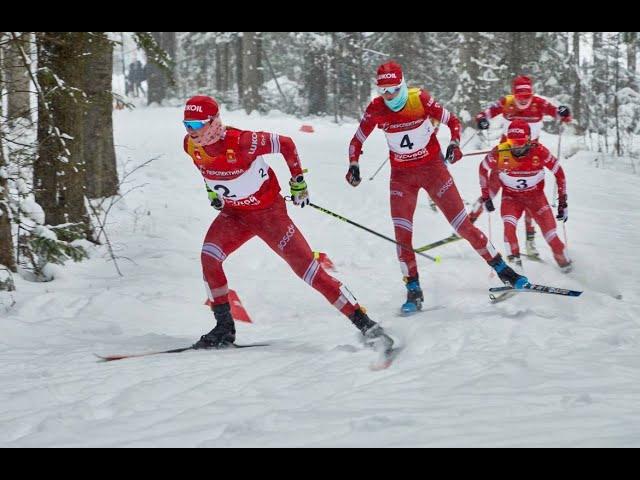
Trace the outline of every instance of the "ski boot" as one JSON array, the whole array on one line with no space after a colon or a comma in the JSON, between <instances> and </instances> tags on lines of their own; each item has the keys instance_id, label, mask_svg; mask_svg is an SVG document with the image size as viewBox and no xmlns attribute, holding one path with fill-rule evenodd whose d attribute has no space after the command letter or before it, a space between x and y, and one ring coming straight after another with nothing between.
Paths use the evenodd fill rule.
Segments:
<instances>
[{"instance_id":1,"label":"ski boot","mask_svg":"<svg viewBox=\"0 0 640 480\"><path fill-rule=\"evenodd\" d=\"M381 326L369 318L364 309L360 306L349 318L351 321L361 332L363 336L364 344L377 350L387 351L392 349L394 342L392 338L387 335Z\"/></svg>"},{"instance_id":2,"label":"ski boot","mask_svg":"<svg viewBox=\"0 0 640 480\"><path fill-rule=\"evenodd\" d=\"M235 339L235 324L230 312L230 303L213 306L214 316L217 322L215 328L208 333L202 336L199 341L193 345L193 349L208 349L212 348L217 349L227 348L234 345Z\"/></svg>"},{"instance_id":3,"label":"ski boot","mask_svg":"<svg viewBox=\"0 0 640 480\"><path fill-rule=\"evenodd\" d=\"M520 255L509 255L508 258L508 262L513 268L517 273L519 273L523 272L523 268L522 261L520 257Z\"/></svg>"},{"instance_id":4,"label":"ski boot","mask_svg":"<svg viewBox=\"0 0 640 480\"><path fill-rule=\"evenodd\" d=\"M404 279L407 290L407 299L401 308L401 312L406 315L418 312L422 307L424 300L423 292L420 286L419 279L416 277L405 277Z\"/></svg>"},{"instance_id":5,"label":"ski boot","mask_svg":"<svg viewBox=\"0 0 640 480\"><path fill-rule=\"evenodd\" d=\"M537 260L540 258L539 253L536 247L535 242L535 231L526 232L526 254L530 259Z\"/></svg>"},{"instance_id":6,"label":"ski boot","mask_svg":"<svg viewBox=\"0 0 640 480\"><path fill-rule=\"evenodd\" d=\"M494 269L501 281L507 286L517 289L522 288L529 283L528 278L515 272L512 268L507 265L499 253L495 258L487 263Z\"/></svg>"}]
</instances>

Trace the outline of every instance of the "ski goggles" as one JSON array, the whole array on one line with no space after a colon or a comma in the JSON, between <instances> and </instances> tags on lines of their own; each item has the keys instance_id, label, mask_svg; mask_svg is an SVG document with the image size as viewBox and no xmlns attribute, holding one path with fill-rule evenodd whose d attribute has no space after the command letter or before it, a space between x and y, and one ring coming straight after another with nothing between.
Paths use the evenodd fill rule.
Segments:
<instances>
[{"instance_id":1,"label":"ski goggles","mask_svg":"<svg viewBox=\"0 0 640 480\"><path fill-rule=\"evenodd\" d=\"M197 131L203 128L213 120L210 119L206 119L208 120L187 120L183 121L183 123L185 127L188 131Z\"/></svg>"},{"instance_id":2,"label":"ski goggles","mask_svg":"<svg viewBox=\"0 0 640 480\"><path fill-rule=\"evenodd\" d=\"M379 94L394 94L398 92L401 88L402 84L398 85L392 86L381 86L377 87Z\"/></svg>"}]
</instances>

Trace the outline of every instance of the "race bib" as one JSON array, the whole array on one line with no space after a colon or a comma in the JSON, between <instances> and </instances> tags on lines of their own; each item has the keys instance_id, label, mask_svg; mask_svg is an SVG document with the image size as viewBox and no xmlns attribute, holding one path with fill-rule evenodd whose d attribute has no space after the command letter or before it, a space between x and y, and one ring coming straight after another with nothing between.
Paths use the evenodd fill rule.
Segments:
<instances>
[{"instance_id":1,"label":"race bib","mask_svg":"<svg viewBox=\"0 0 640 480\"><path fill-rule=\"evenodd\" d=\"M544 179L545 175L543 169L536 174L537 175L522 177L517 177L508 175L504 172L500 172L499 176L502 183L508 188L515 190L528 190L534 187Z\"/></svg>"},{"instance_id":2,"label":"race bib","mask_svg":"<svg viewBox=\"0 0 640 480\"><path fill-rule=\"evenodd\" d=\"M400 156L417 152L426 148L434 131L431 121L425 120L422 124L412 130L390 133L385 131L385 133L390 151Z\"/></svg>"},{"instance_id":3,"label":"race bib","mask_svg":"<svg viewBox=\"0 0 640 480\"><path fill-rule=\"evenodd\" d=\"M205 179L209 188L225 198L231 199L235 201L249 197L259 191L262 186L269 178L269 167L262 157L258 156L249 169L237 178L228 180L222 179Z\"/></svg>"}]
</instances>

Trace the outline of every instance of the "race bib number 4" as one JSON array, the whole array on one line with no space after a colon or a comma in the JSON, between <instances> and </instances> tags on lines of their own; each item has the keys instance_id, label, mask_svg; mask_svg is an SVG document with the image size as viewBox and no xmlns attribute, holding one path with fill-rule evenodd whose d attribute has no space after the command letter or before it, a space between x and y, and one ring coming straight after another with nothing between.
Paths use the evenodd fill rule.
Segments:
<instances>
[{"instance_id":1,"label":"race bib number 4","mask_svg":"<svg viewBox=\"0 0 640 480\"><path fill-rule=\"evenodd\" d=\"M399 155L411 154L425 149L434 131L432 124L429 121L425 120L421 125L411 130L396 132L395 133L385 132L389 148L393 152Z\"/></svg>"}]
</instances>

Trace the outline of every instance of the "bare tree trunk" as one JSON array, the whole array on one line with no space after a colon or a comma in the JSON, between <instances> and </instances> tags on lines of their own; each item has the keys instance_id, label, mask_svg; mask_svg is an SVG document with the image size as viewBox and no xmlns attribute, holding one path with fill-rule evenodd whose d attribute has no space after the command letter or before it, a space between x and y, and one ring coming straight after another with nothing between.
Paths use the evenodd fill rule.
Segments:
<instances>
[{"instance_id":1,"label":"bare tree trunk","mask_svg":"<svg viewBox=\"0 0 640 480\"><path fill-rule=\"evenodd\" d=\"M41 90L38 107L38 153L34 165L34 183L36 200L44 210L46 223L53 225L72 223L83 224L88 237L90 225L85 205L85 164L83 154L83 97L77 89L81 88L84 69L84 56L88 34L84 32L39 32L37 36L38 56L38 80Z\"/></svg>"},{"instance_id":2,"label":"bare tree trunk","mask_svg":"<svg viewBox=\"0 0 640 480\"><path fill-rule=\"evenodd\" d=\"M244 38L239 35L236 39L235 51L236 55L236 80L238 95L238 99L241 105L243 103L244 91L245 93L244 83L243 48Z\"/></svg>"},{"instance_id":3,"label":"bare tree trunk","mask_svg":"<svg viewBox=\"0 0 640 480\"><path fill-rule=\"evenodd\" d=\"M576 121L578 133L583 133L585 124L582 118L582 85L580 71L580 39L581 37L580 32L573 32L573 81L574 85L573 98L573 115Z\"/></svg>"},{"instance_id":4,"label":"bare tree trunk","mask_svg":"<svg viewBox=\"0 0 640 480\"><path fill-rule=\"evenodd\" d=\"M627 67L629 78L628 82L630 87L636 91L638 87L636 80L637 68L637 58L638 36L638 32L626 32L627 56Z\"/></svg>"},{"instance_id":5,"label":"bare tree trunk","mask_svg":"<svg viewBox=\"0 0 640 480\"><path fill-rule=\"evenodd\" d=\"M86 163L86 175L87 197L92 198L110 197L118 193L118 179L113 134L112 78L113 60L113 45L109 40L105 32L98 32L92 34L89 40L85 66L84 82L83 89L87 95L88 105L84 117L84 155Z\"/></svg>"},{"instance_id":6,"label":"bare tree trunk","mask_svg":"<svg viewBox=\"0 0 640 480\"><path fill-rule=\"evenodd\" d=\"M242 99L242 104L245 111L249 114L255 110L259 110L262 102L260 94L261 78L260 64L261 56L261 38L259 33L251 32L243 32L242 43L242 49L244 92Z\"/></svg>"},{"instance_id":7,"label":"bare tree trunk","mask_svg":"<svg viewBox=\"0 0 640 480\"><path fill-rule=\"evenodd\" d=\"M620 47L620 33L616 33L615 57L614 61L615 65L614 74L614 82L615 86L614 95L614 111L616 135L616 151L618 156L621 156L622 152L622 148L620 136L619 109L619 105L618 94L620 86L620 57L619 53Z\"/></svg>"},{"instance_id":8,"label":"bare tree trunk","mask_svg":"<svg viewBox=\"0 0 640 480\"><path fill-rule=\"evenodd\" d=\"M7 118L11 123L20 118L31 121L30 90L30 77L28 69L23 59L20 48L29 55L31 50L30 39L30 34L26 32L19 33L16 39L12 40L9 44L4 61L5 77L8 95L7 102Z\"/></svg>"},{"instance_id":9,"label":"bare tree trunk","mask_svg":"<svg viewBox=\"0 0 640 480\"><path fill-rule=\"evenodd\" d=\"M161 69L159 66L152 63L147 63L146 67L148 92L148 104L157 103L162 104L163 100L169 96L169 80L167 72ZM175 60L176 56L176 32L152 32L152 36L156 41L159 47L166 51L171 60Z\"/></svg>"},{"instance_id":10,"label":"bare tree trunk","mask_svg":"<svg viewBox=\"0 0 640 480\"><path fill-rule=\"evenodd\" d=\"M0 266L4 266L16 273L16 268L11 227L11 222L9 210L8 195L9 194L6 176L6 164L4 154L4 140L2 135L2 131L0 128ZM2 118L2 102L0 102L0 118ZM0 85L2 85L2 75L0 71Z\"/></svg>"}]
</instances>

